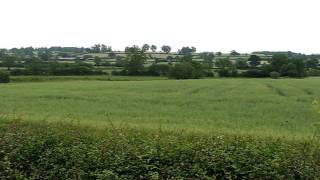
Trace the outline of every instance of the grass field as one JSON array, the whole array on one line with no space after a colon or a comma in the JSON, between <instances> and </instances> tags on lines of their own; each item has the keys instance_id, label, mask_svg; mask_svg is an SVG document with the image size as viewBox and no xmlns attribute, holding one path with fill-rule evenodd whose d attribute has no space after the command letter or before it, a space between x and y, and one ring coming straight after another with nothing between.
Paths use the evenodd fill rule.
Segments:
<instances>
[{"instance_id":1,"label":"grass field","mask_svg":"<svg viewBox=\"0 0 320 180\"><path fill-rule=\"evenodd\" d=\"M0 86L0 116L6 119L18 118L31 121L35 120L62 121L78 121L83 124L89 124L93 126L99 126L111 124L124 124L140 128L155 129L183 129L187 131L200 131L205 133L250 134L261 136L271 136L297 138L309 137L314 135L316 125L320 120L319 114L313 107L312 102L320 98L320 78L309 78L307 79L282 79L278 80L266 79L211 79L178 81L174 80L130 81L89 81L83 80L62 82L58 81L50 82L12 83Z\"/></svg>"}]
</instances>

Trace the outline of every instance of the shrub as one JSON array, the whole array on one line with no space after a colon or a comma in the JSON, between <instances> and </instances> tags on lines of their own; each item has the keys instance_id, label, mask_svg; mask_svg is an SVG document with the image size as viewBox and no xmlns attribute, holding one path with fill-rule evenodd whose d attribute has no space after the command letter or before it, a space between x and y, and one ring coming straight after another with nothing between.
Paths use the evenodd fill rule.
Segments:
<instances>
[{"instance_id":1,"label":"shrub","mask_svg":"<svg viewBox=\"0 0 320 180\"><path fill-rule=\"evenodd\" d=\"M230 71L231 70L224 68L218 70L219 77L230 77L231 75Z\"/></svg>"},{"instance_id":2,"label":"shrub","mask_svg":"<svg viewBox=\"0 0 320 180\"><path fill-rule=\"evenodd\" d=\"M270 77L274 79L278 79L280 77L280 73L275 71L271 72L270 73Z\"/></svg>"},{"instance_id":3,"label":"shrub","mask_svg":"<svg viewBox=\"0 0 320 180\"><path fill-rule=\"evenodd\" d=\"M208 71L204 71L204 76L209 77L214 77L214 73L210 70L206 70Z\"/></svg>"},{"instance_id":4,"label":"shrub","mask_svg":"<svg viewBox=\"0 0 320 180\"><path fill-rule=\"evenodd\" d=\"M148 67L148 71L147 73L148 75L159 76L167 76L169 71L169 68L170 66L166 64L154 64Z\"/></svg>"},{"instance_id":5,"label":"shrub","mask_svg":"<svg viewBox=\"0 0 320 180\"><path fill-rule=\"evenodd\" d=\"M262 77L269 77L269 73L265 71L257 69L251 69L247 71L242 73L242 76L247 77L261 78Z\"/></svg>"},{"instance_id":6,"label":"shrub","mask_svg":"<svg viewBox=\"0 0 320 180\"><path fill-rule=\"evenodd\" d=\"M10 77L8 73L3 71L0 71L0 83L9 83L10 81Z\"/></svg>"},{"instance_id":7,"label":"shrub","mask_svg":"<svg viewBox=\"0 0 320 180\"><path fill-rule=\"evenodd\" d=\"M318 69L311 69L307 71L307 75L310 76L320 76L320 70Z\"/></svg>"},{"instance_id":8,"label":"shrub","mask_svg":"<svg viewBox=\"0 0 320 180\"><path fill-rule=\"evenodd\" d=\"M308 141L294 142L279 138L267 138L263 139L258 137L229 135L224 136L215 134L208 135L167 131L148 131L126 127L117 127L107 128L103 131L78 126L73 124L65 123L52 124L43 122L37 124L15 122L0 125L0 179L150 179L154 178L159 179L317 179L320 175L320 154L318 142Z\"/></svg>"},{"instance_id":9,"label":"shrub","mask_svg":"<svg viewBox=\"0 0 320 180\"><path fill-rule=\"evenodd\" d=\"M169 70L169 76L170 78L179 79L192 79L193 77L193 73L194 69L190 63L180 63L176 64L172 67Z\"/></svg>"},{"instance_id":10,"label":"shrub","mask_svg":"<svg viewBox=\"0 0 320 180\"><path fill-rule=\"evenodd\" d=\"M221 68L223 69L219 69L218 72L219 76L222 77L237 77L238 75L238 70L235 68Z\"/></svg>"},{"instance_id":11,"label":"shrub","mask_svg":"<svg viewBox=\"0 0 320 180\"><path fill-rule=\"evenodd\" d=\"M184 62L176 64L172 67L169 70L169 75L168 73L169 78L180 79L196 79L200 78L204 76L204 71L201 64L197 62L193 61L189 62Z\"/></svg>"}]
</instances>

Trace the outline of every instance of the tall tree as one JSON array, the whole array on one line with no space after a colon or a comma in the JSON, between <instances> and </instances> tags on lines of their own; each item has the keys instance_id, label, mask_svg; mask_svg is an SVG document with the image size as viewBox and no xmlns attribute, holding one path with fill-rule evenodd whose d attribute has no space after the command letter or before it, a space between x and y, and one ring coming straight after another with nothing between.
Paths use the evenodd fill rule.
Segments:
<instances>
[{"instance_id":1,"label":"tall tree","mask_svg":"<svg viewBox=\"0 0 320 180\"><path fill-rule=\"evenodd\" d=\"M191 47L182 47L180 51L179 49L179 54L188 55L186 54L191 54L196 51L196 48L194 47L189 48Z\"/></svg>"},{"instance_id":2,"label":"tall tree","mask_svg":"<svg viewBox=\"0 0 320 180\"><path fill-rule=\"evenodd\" d=\"M95 56L94 61L94 62L96 66L100 66L102 61L101 62L101 58L97 56Z\"/></svg>"},{"instance_id":3,"label":"tall tree","mask_svg":"<svg viewBox=\"0 0 320 180\"><path fill-rule=\"evenodd\" d=\"M210 52L203 52L205 53L201 53L200 56L204 61L204 63L208 64L208 67L211 68L213 67L213 60L215 56L214 57L214 53Z\"/></svg>"},{"instance_id":4,"label":"tall tree","mask_svg":"<svg viewBox=\"0 0 320 180\"><path fill-rule=\"evenodd\" d=\"M142 50L146 52L147 51L150 49L150 45L146 44L145 43L142 47Z\"/></svg>"},{"instance_id":5,"label":"tall tree","mask_svg":"<svg viewBox=\"0 0 320 180\"><path fill-rule=\"evenodd\" d=\"M5 55L6 56L2 57L2 62L3 66L7 67L8 70L12 69L10 68L14 66L16 61L17 57Z\"/></svg>"},{"instance_id":6,"label":"tall tree","mask_svg":"<svg viewBox=\"0 0 320 180\"><path fill-rule=\"evenodd\" d=\"M261 64L261 58L259 56L255 55L251 55L249 59L248 58L249 63L252 67L256 67Z\"/></svg>"},{"instance_id":7,"label":"tall tree","mask_svg":"<svg viewBox=\"0 0 320 180\"><path fill-rule=\"evenodd\" d=\"M289 64L288 63L288 58L286 54L277 54L273 55L273 56L271 60L271 64L273 71L275 71L280 72L283 65Z\"/></svg>"},{"instance_id":8,"label":"tall tree","mask_svg":"<svg viewBox=\"0 0 320 180\"><path fill-rule=\"evenodd\" d=\"M157 50L157 46L153 45L151 45L151 49L153 53L154 52Z\"/></svg>"},{"instance_id":9,"label":"tall tree","mask_svg":"<svg viewBox=\"0 0 320 180\"><path fill-rule=\"evenodd\" d=\"M171 47L167 45L163 45L161 48L163 52L167 53L167 54L171 52Z\"/></svg>"},{"instance_id":10,"label":"tall tree","mask_svg":"<svg viewBox=\"0 0 320 180\"><path fill-rule=\"evenodd\" d=\"M309 68L313 68L314 69L318 67L319 65L319 61L317 59L313 58L311 60L307 60L306 63L306 67Z\"/></svg>"},{"instance_id":11,"label":"tall tree","mask_svg":"<svg viewBox=\"0 0 320 180\"><path fill-rule=\"evenodd\" d=\"M232 50L230 53L231 56L239 56L241 54L237 52L238 51Z\"/></svg>"},{"instance_id":12,"label":"tall tree","mask_svg":"<svg viewBox=\"0 0 320 180\"><path fill-rule=\"evenodd\" d=\"M129 75L140 75L143 73L144 69L144 64L147 58L147 57L144 51L138 47L137 46L133 46L131 47L127 47L126 50L126 57L124 69L127 73Z\"/></svg>"}]
</instances>

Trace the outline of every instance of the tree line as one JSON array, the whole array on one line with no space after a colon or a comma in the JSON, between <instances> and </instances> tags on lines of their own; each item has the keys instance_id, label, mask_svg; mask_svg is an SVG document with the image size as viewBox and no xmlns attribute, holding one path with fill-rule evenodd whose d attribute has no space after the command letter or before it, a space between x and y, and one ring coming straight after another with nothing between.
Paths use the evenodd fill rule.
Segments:
<instances>
[{"instance_id":1,"label":"tree line","mask_svg":"<svg viewBox=\"0 0 320 180\"><path fill-rule=\"evenodd\" d=\"M147 59L152 58L150 52L157 52L157 46L145 44L140 47L135 45L126 47L124 52L125 56L120 56L112 50L112 46L107 46L103 44L97 44L89 48L56 47L46 48L22 48L4 49L0 50L0 66L7 67L7 71L12 75L97 75L108 74L95 67L100 66L111 66L108 61L102 61L100 57L90 55L84 55L85 58L93 58L94 66L83 61L77 60L73 63L63 63L56 60L49 60L53 53L57 53L63 55L71 52L76 53L104 53L108 54L109 58L116 59L116 63L112 65L117 66L123 69L111 71L113 75L125 75L129 76L134 75L165 76L176 79L195 79L214 76L225 77L267 77L278 78L282 76L302 78L308 76L320 76L319 61L317 55L307 55L288 52L276 52L272 55L271 52L257 52L273 56L267 64L261 63L266 60L254 54L250 56L248 60L244 59L239 59L235 61L231 61L229 57L221 58L222 53L204 52L196 54L202 59L201 63L193 58L197 50L195 47L183 47L176 52L176 56L169 55L172 49L169 45L162 45L161 50L168 55L166 59L168 63L164 64L159 63L157 57L150 66L146 66ZM230 56L239 56L241 54L232 49ZM8 73L2 72L0 75L4 78Z\"/></svg>"}]
</instances>

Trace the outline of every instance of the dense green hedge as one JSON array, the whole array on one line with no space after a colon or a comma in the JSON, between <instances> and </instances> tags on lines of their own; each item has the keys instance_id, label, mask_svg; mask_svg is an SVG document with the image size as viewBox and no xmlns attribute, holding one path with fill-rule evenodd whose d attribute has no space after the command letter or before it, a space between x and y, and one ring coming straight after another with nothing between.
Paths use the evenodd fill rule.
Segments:
<instances>
[{"instance_id":1,"label":"dense green hedge","mask_svg":"<svg viewBox=\"0 0 320 180\"><path fill-rule=\"evenodd\" d=\"M0 179L21 179L25 178L40 179L154 179L188 178L193 179L221 179L225 178L236 179L314 179L320 176L320 150L316 142L306 141L289 141L281 139L261 139L252 137L236 136L223 136L194 134L179 132L150 131L125 128L107 128L98 132L92 128L85 128L70 124L57 124L41 123L35 124L14 122L7 124L2 124L0 130Z\"/></svg>"},{"instance_id":2,"label":"dense green hedge","mask_svg":"<svg viewBox=\"0 0 320 180\"><path fill-rule=\"evenodd\" d=\"M10 77L8 73L3 71L0 71L0 83L9 83L10 81Z\"/></svg>"}]
</instances>

